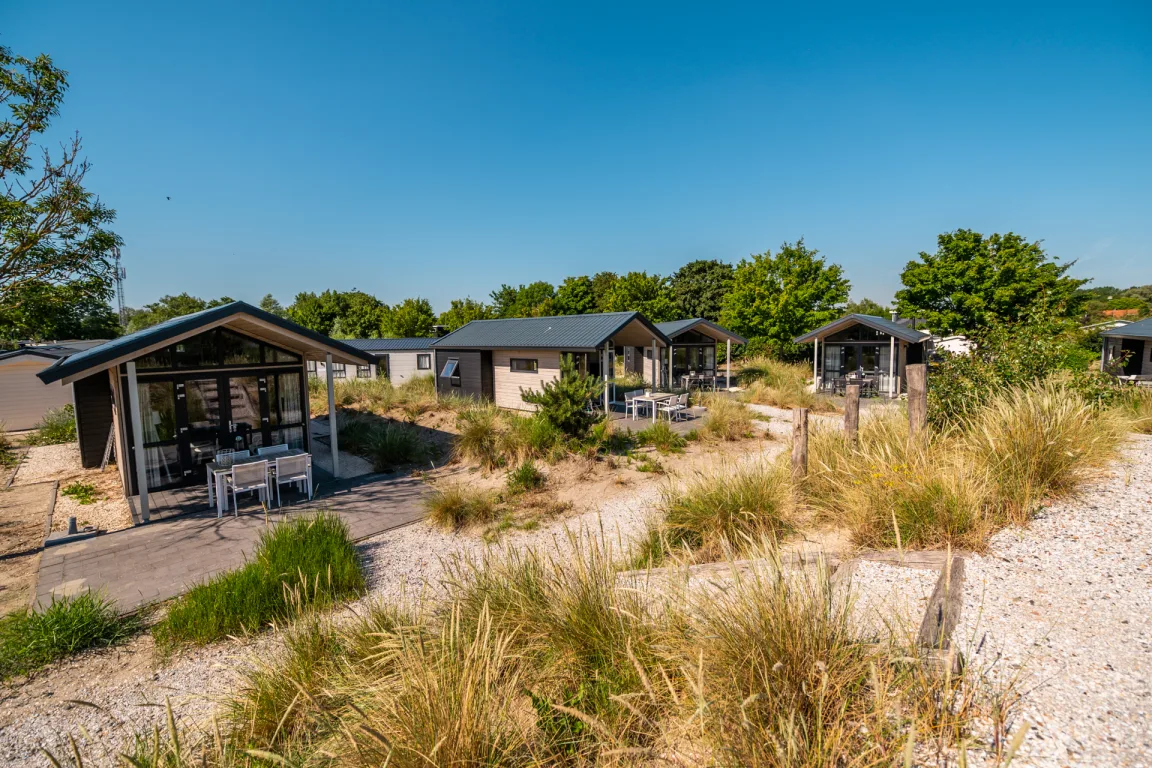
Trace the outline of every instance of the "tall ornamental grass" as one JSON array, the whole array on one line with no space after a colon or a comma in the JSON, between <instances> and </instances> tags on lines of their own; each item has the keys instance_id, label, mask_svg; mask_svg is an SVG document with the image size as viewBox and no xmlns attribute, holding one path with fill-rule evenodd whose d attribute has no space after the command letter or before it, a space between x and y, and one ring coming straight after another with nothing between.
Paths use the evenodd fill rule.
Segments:
<instances>
[{"instance_id":1,"label":"tall ornamental grass","mask_svg":"<svg viewBox=\"0 0 1152 768\"><path fill-rule=\"evenodd\" d=\"M75 596L53 598L48 606L38 610L28 609L0 617L0 681L15 675L26 674L57 660L86 649L108 647L124 641L139 629L139 620L134 617L120 617L111 601L100 595L86 592Z\"/></svg>"}]
</instances>

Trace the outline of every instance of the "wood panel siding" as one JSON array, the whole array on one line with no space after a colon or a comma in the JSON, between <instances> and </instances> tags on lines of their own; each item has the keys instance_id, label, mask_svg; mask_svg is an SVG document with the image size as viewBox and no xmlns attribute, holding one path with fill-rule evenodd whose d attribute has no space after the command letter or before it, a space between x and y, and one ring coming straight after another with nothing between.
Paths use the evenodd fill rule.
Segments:
<instances>
[{"instance_id":1,"label":"wood panel siding","mask_svg":"<svg viewBox=\"0 0 1152 768\"><path fill-rule=\"evenodd\" d=\"M9 431L30 429L41 419L48 410L61 407L73 401L72 385L62 385L58 383L46 385L35 374L55 362L40 356L21 356L3 361L0 365L0 420Z\"/></svg>"},{"instance_id":2,"label":"wood panel siding","mask_svg":"<svg viewBox=\"0 0 1152 768\"><path fill-rule=\"evenodd\" d=\"M520 388L539 390L543 383L558 379L560 372L560 351L540 350L499 350L492 353L494 377L493 386L494 400L497 405L508 409L534 411L536 406L522 401ZM510 368L512 358L523 358L538 360L538 370L534 372L512 372Z\"/></svg>"},{"instance_id":3,"label":"wood panel siding","mask_svg":"<svg viewBox=\"0 0 1152 768\"><path fill-rule=\"evenodd\" d=\"M101 463L110 432L113 426L113 399L110 381L106 373L102 371L85 378L76 380L72 386L74 391L78 440L82 466L88 468L99 467Z\"/></svg>"},{"instance_id":4,"label":"wood panel siding","mask_svg":"<svg viewBox=\"0 0 1152 768\"><path fill-rule=\"evenodd\" d=\"M434 353L434 370L437 392L442 396L454 394L482 399L491 399L491 388L485 386L484 361L484 353L480 351L448 350L436 349ZM449 359L455 359L459 361L458 369L460 386L453 386L450 379L441 377L440 373Z\"/></svg>"},{"instance_id":5,"label":"wood panel siding","mask_svg":"<svg viewBox=\"0 0 1152 768\"><path fill-rule=\"evenodd\" d=\"M396 385L402 384L416 377L432 375L440 370L419 370L417 366L417 354L433 355L431 350L417 351L390 351L386 353L380 353L380 356L387 355L389 359L389 377L391 382Z\"/></svg>"}]
</instances>

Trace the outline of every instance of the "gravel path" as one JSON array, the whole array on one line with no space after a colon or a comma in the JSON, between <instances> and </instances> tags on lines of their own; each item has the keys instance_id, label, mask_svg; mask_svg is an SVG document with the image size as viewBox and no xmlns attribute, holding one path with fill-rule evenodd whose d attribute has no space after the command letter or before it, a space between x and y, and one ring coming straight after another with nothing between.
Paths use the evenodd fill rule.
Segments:
<instances>
[{"instance_id":1,"label":"gravel path","mask_svg":"<svg viewBox=\"0 0 1152 768\"><path fill-rule=\"evenodd\" d=\"M80 526L90 525L106 531L120 530L132 526L129 504L123 495L123 488L116 466L110 464L103 473L97 468L85 470L82 466L77 442L52 445L30 447L18 469L12 485L17 486L59 479L61 490L72 483L81 483L93 486L96 501L82 505L75 498L58 493L51 527L57 531L66 530L68 518L75 515Z\"/></svg>"},{"instance_id":2,"label":"gravel path","mask_svg":"<svg viewBox=\"0 0 1152 768\"><path fill-rule=\"evenodd\" d=\"M1016 726L1026 721L1032 724L1015 766L1152 767L1152 437L1134 437L1124 451L1125 462L1074 499L1052 505L1027 530L1010 529L995 535L987 556L970 558L966 565L965 602L955 636L973 667L987 669L1000 681L1016 678L1023 697L1016 714Z\"/></svg>"}]
</instances>

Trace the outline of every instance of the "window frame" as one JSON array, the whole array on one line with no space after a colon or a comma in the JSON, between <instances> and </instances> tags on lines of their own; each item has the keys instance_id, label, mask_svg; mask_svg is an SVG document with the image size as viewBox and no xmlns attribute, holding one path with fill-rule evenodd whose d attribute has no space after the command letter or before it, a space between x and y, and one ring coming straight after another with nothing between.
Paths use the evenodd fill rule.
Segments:
<instances>
[{"instance_id":1,"label":"window frame","mask_svg":"<svg viewBox=\"0 0 1152 768\"><path fill-rule=\"evenodd\" d=\"M431 370L433 369L431 353L417 353L417 370Z\"/></svg>"},{"instance_id":2,"label":"window frame","mask_svg":"<svg viewBox=\"0 0 1152 768\"><path fill-rule=\"evenodd\" d=\"M372 378L371 364L367 364L363 365L359 364L356 367L356 378Z\"/></svg>"},{"instance_id":3,"label":"window frame","mask_svg":"<svg viewBox=\"0 0 1152 768\"><path fill-rule=\"evenodd\" d=\"M539 373L539 358L510 358L509 363L509 371L512 373ZM531 368L517 368L516 363L527 363L531 364Z\"/></svg>"},{"instance_id":4,"label":"window frame","mask_svg":"<svg viewBox=\"0 0 1152 768\"><path fill-rule=\"evenodd\" d=\"M346 365L341 363L331 363L331 373L333 379L346 379L347 377Z\"/></svg>"}]
</instances>

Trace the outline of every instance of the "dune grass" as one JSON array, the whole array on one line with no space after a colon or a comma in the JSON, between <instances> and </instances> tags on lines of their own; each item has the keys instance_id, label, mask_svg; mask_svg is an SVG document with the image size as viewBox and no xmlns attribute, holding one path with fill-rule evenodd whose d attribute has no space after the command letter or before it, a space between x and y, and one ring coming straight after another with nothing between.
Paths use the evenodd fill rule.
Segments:
<instances>
[{"instance_id":1,"label":"dune grass","mask_svg":"<svg viewBox=\"0 0 1152 768\"><path fill-rule=\"evenodd\" d=\"M688 442L685 438L675 432L667 421L658 420L655 424L642 430L635 435L635 442L640 445L651 446L662 454L681 453Z\"/></svg>"},{"instance_id":2,"label":"dune grass","mask_svg":"<svg viewBox=\"0 0 1152 768\"><path fill-rule=\"evenodd\" d=\"M507 473L506 486L510 493L517 494L539 489L544 485L546 478L532 459L526 459Z\"/></svg>"},{"instance_id":3,"label":"dune grass","mask_svg":"<svg viewBox=\"0 0 1152 768\"><path fill-rule=\"evenodd\" d=\"M702 401L706 411L701 432L705 436L724 441L734 441L753 436L752 415L743 404L722 394L715 393L705 395Z\"/></svg>"},{"instance_id":4,"label":"dune grass","mask_svg":"<svg viewBox=\"0 0 1152 768\"><path fill-rule=\"evenodd\" d=\"M424 504L430 521L443 529L454 530L468 525L491 522L496 517L496 508L495 501L489 493L471 489L461 484L444 484L425 497Z\"/></svg>"},{"instance_id":5,"label":"dune grass","mask_svg":"<svg viewBox=\"0 0 1152 768\"><path fill-rule=\"evenodd\" d=\"M107 647L120 643L138 631L141 622L135 617L120 617L111 601L98 594L86 592L72 597L53 598L50 604L42 610L26 610L0 617L0 680L31 672L52 662L77 652L91 648Z\"/></svg>"},{"instance_id":6,"label":"dune grass","mask_svg":"<svg viewBox=\"0 0 1152 768\"><path fill-rule=\"evenodd\" d=\"M1130 429L1135 432L1142 434L1152 435L1152 389L1131 387L1125 391L1116 410L1119 416L1127 421Z\"/></svg>"},{"instance_id":7,"label":"dune grass","mask_svg":"<svg viewBox=\"0 0 1152 768\"><path fill-rule=\"evenodd\" d=\"M229 636L257 632L273 622L284 621L315 607L322 607L362 594L365 584L359 556L343 521L333 513L319 513L293 519L266 529L262 532L251 561L239 568L216 576L196 586L172 603L165 616L152 630L158 646L165 650L187 644L205 644Z\"/></svg>"}]
</instances>

